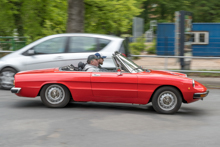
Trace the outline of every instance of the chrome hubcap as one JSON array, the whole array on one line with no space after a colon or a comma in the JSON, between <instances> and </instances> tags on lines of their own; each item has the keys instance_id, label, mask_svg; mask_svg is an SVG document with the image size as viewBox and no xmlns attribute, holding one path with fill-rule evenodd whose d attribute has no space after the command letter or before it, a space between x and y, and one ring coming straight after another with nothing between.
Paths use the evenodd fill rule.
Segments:
<instances>
[{"instance_id":1,"label":"chrome hubcap","mask_svg":"<svg viewBox=\"0 0 220 147\"><path fill-rule=\"evenodd\" d=\"M58 104L60 103L64 100L65 96L65 92L63 88L61 86L57 85L52 85L48 87L45 94L47 101L52 104Z\"/></svg>"},{"instance_id":2,"label":"chrome hubcap","mask_svg":"<svg viewBox=\"0 0 220 147\"><path fill-rule=\"evenodd\" d=\"M1 86L5 88L9 88L13 87L13 85L14 77L15 73L10 71L4 71L6 72L2 72L0 77L1 85Z\"/></svg>"},{"instance_id":3,"label":"chrome hubcap","mask_svg":"<svg viewBox=\"0 0 220 147\"><path fill-rule=\"evenodd\" d=\"M172 110L176 105L177 103L177 98L175 94L173 92L169 91L165 91L163 92L159 95L158 104L160 108L166 111Z\"/></svg>"}]
</instances>

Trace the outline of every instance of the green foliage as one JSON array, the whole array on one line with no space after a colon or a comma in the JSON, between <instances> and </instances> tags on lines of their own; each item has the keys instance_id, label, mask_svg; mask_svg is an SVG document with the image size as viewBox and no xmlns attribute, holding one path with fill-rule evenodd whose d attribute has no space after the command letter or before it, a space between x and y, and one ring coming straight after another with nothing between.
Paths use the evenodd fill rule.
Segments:
<instances>
[{"instance_id":1,"label":"green foliage","mask_svg":"<svg viewBox=\"0 0 220 147\"><path fill-rule=\"evenodd\" d=\"M153 40L152 46L151 44L150 47L149 46L146 50L148 54L156 54L156 40Z\"/></svg>"},{"instance_id":2,"label":"green foliage","mask_svg":"<svg viewBox=\"0 0 220 147\"><path fill-rule=\"evenodd\" d=\"M32 41L36 40L45 36L60 33L64 33L65 31L67 15L67 1L65 0L52 0L54 1L48 0L30 0L32 1L27 0L23 0L22 7L22 11L21 11L23 23L24 33L25 36L29 36Z\"/></svg>"},{"instance_id":3,"label":"green foliage","mask_svg":"<svg viewBox=\"0 0 220 147\"><path fill-rule=\"evenodd\" d=\"M205 1L205 0L131 0L84 0L85 8L85 32L90 33L112 34L117 35L124 33L128 34L132 26L132 18L135 16L139 16L145 19L145 30L149 29L149 24L150 20L158 20L158 22L174 22L174 15L175 11L185 10L193 12L193 22L220 22L220 1L214 0ZM31 42L45 36L60 33L66 33L67 11L67 0L0 0L0 36L13 36L13 29L17 29L19 36L29 36L28 42ZM134 48L139 51L139 45L130 45Z\"/></svg>"},{"instance_id":4,"label":"green foliage","mask_svg":"<svg viewBox=\"0 0 220 147\"><path fill-rule=\"evenodd\" d=\"M140 55L141 52L145 50L146 47L145 42L145 38L142 36L138 38L137 37L136 42L130 43L129 46L130 50L133 55ZM134 59L138 59L138 57L134 57Z\"/></svg>"},{"instance_id":5,"label":"green foliage","mask_svg":"<svg viewBox=\"0 0 220 147\"><path fill-rule=\"evenodd\" d=\"M145 19L145 26L149 26L149 24L150 20L156 20L161 23L162 22L174 22L174 15L175 11L178 11L183 10L193 12L193 22L219 22L220 20L220 11L219 9L220 5L220 1L214 0L208 0L210 1L204 0L148 0L143 2L143 9L144 9L140 15L139 16ZM146 30L150 28L148 27L144 28L146 29Z\"/></svg>"},{"instance_id":6,"label":"green foliage","mask_svg":"<svg viewBox=\"0 0 220 147\"><path fill-rule=\"evenodd\" d=\"M18 30L19 36L24 36L28 37L28 43L29 43L45 36L66 32L67 12L67 7L68 3L67 0L0 0L0 36L12 36L14 28ZM144 0L84 0L85 8L85 32L89 33L93 33L112 34L118 35L129 30L132 25L132 18L140 14L143 9L140 9L141 5Z\"/></svg>"},{"instance_id":7,"label":"green foliage","mask_svg":"<svg viewBox=\"0 0 220 147\"><path fill-rule=\"evenodd\" d=\"M206 77L220 77L220 73L204 73L194 72L190 72L192 73L187 73L188 76L193 76ZM208 71L206 69L202 69L201 71ZM212 71L220 71L220 70L209 70Z\"/></svg>"},{"instance_id":8,"label":"green foliage","mask_svg":"<svg viewBox=\"0 0 220 147\"><path fill-rule=\"evenodd\" d=\"M13 30L15 27L15 20L13 15L18 12L15 12L17 11L13 10L14 5L8 2L8 0L0 0L0 36L8 36L12 35L13 31Z\"/></svg>"},{"instance_id":9,"label":"green foliage","mask_svg":"<svg viewBox=\"0 0 220 147\"><path fill-rule=\"evenodd\" d=\"M130 48L134 50L136 50L140 52L144 51L146 47L145 42L145 38L144 37L140 37L138 38L137 38L136 42L130 43Z\"/></svg>"},{"instance_id":10,"label":"green foliage","mask_svg":"<svg viewBox=\"0 0 220 147\"><path fill-rule=\"evenodd\" d=\"M134 49L134 48L132 49L131 50L131 54L136 55L140 55L140 51ZM141 57L133 57L133 59L139 59Z\"/></svg>"},{"instance_id":11,"label":"green foliage","mask_svg":"<svg viewBox=\"0 0 220 147\"><path fill-rule=\"evenodd\" d=\"M49 35L60 33L64 33L66 31L67 9L67 1L65 0L1 0L0 3L0 36L13 36L13 30L16 29L18 30L19 36L28 36L28 43L43 37Z\"/></svg>"},{"instance_id":12,"label":"green foliage","mask_svg":"<svg viewBox=\"0 0 220 147\"><path fill-rule=\"evenodd\" d=\"M138 7L140 7L140 3L141 3L145 0L85 0L85 6L86 10L85 17L85 32L93 33L110 34L120 34L121 32L125 32L129 30L131 28L132 24L132 18L135 16L139 15L142 10Z\"/></svg>"}]
</instances>

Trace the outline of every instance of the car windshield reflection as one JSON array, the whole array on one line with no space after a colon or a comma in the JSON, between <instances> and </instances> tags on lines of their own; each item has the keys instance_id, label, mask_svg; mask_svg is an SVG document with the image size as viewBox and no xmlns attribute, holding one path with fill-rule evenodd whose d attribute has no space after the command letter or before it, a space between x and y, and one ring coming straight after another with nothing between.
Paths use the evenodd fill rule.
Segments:
<instances>
[{"instance_id":1,"label":"car windshield reflection","mask_svg":"<svg viewBox=\"0 0 220 147\"><path fill-rule=\"evenodd\" d=\"M131 69L131 73L132 71L137 72L143 72L144 70L139 66L132 61L127 58L124 56L120 54L119 56L118 56L127 67Z\"/></svg>"}]
</instances>

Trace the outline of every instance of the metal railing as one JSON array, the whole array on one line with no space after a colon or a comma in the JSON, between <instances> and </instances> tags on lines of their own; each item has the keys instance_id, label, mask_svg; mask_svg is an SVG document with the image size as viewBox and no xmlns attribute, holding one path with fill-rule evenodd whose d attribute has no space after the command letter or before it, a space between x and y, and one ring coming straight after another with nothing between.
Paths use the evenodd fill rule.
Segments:
<instances>
[{"instance_id":1,"label":"metal railing","mask_svg":"<svg viewBox=\"0 0 220 147\"><path fill-rule=\"evenodd\" d=\"M26 44L27 37L19 37L15 36L17 37L11 36L0 36L0 50L12 50L14 51L19 49L25 46Z\"/></svg>"},{"instance_id":2,"label":"metal railing","mask_svg":"<svg viewBox=\"0 0 220 147\"><path fill-rule=\"evenodd\" d=\"M163 66L162 68L161 63L160 65L161 69L160 70L174 71L181 72L187 72L208 73L219 73L220 75L220 57L206 57L190 56L165 56L149 55L131 55L131 57L140 57L157 58L164 58L164 61L161 62L163 62ZM186 59L190 59L191 61L189 62L193 62L192 61L192 59L204 59L203 63L204 62L206 62L206 60L218 60L217 65L218 63L218 67L212 70L188 70L172 69L174 68L170 69L167 67L169 66L168 59L170 59L171 58L175 58L176 60L174 61L176 66L174 67L180 67L180 64L177 59L183 58ZM0 55L1 53L5 54L13 52L14 51L4 51L0 50ZM150 62L151 60L150 64L153 64L153 62L151 59ZM147 65L143 63L147 68L148 68L148 65ZM156 66L158 65L153 65ZM206 68L208 67L203 67ZM211 62L210 64L212 64ZM217 71L214 71L215 70Z\"/></svg>"},{"instance_id":3,"label":"metal railing","mask_svg":"<svg viewBox=\"0 0 220 147\"><path fill-rule=\"evenodd\" d=\"M131 57L140 57L157 58L164 58L163 69L160 70L164 70L170 71L187 72L195 72L199 73L197 72L204 73L219 73L220 75L220 57L207 57L191 56L165 56L149 55L131 55ZM206 60L218 60L218 62L216 62L217 65L219 65L211 70L191 70L190 68L190 70L186 69L188 70L174 69L169 69L168 66L169 66L168 63L168 59L171 58L175 58L176 60L172 62L175 62L176 65L177 63L176 67L179 65L180 68L180 64L178 60L179 59L181 58L188 59L188 61L192 62L193 60L191 59L204 59L203 63L206 62L208 61ZM213 65L209 65L209 68L210 69L210 67ZM204 69L208 68L206 67L202 68ZM153 64L153 61L150 63ZM212 64L211 62L210 64ZM156 64L155 66L157 66Z\"/></svg>"},{"instance_id":4,"label":"metal railing","mask_svg":"<svg viewBox=\"0 0 220 147\"><path fill-rule=\"evenodd\" d=\"M15 51L8 51L0 50L0 53L10 53Z\"/></svg>"}]
</instances>

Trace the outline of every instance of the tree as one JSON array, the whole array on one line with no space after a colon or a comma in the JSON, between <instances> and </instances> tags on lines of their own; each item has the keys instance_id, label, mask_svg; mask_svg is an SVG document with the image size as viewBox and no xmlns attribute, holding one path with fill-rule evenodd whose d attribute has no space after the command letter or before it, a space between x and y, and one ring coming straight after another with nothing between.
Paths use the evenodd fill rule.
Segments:
<instances>
[{"instance_id":1,"label":"tree","mask_svg":"<svg viewBox=\"0 0 220 147\"><path fill-rule=\"evenodd\" d=\"M70 32L102 33L103 34L114 34L118 35L129 30L132 24L132 18L140 14L142 10L141 5L144 0L77 0L30 0L0 0L0 36L13 36L13 30L17 29L20 36L29 36L29 43L45 36L61 33Z\"/></svg>"},{"instance_id":2,"label":"tree","mask_svg":"<svg viewBox=\"0 0 220 147\"><path fill-rule=\"evenodd\" d=\"M1 9L0 14L0 36L10 36L13 32L14 27L15 29L15 22L14 13L17 13L16 10L12 9L14 8L14 6L11 2L10 4L7 0L1 0L0 3L0 11Z\"/></svg>"},{"instance_id":3,"label":"tree","mask_svg":"<svg viewBox=\"0 0 220 147\"><path fill-rule=\"evenodd\" d=\"M220 20L220 11L219 9L220 5L220 1L211 0L207 1L203 0L194 0L191 2L191 6L195 9L191 9L191 11L192 11L194 15L193 16L193 21L196 22L219 22Z\"/></svg>"},{"instance_id":4,"label":"tree","mask_svg":"<svg viewBox=\"0 0 220 147\"><path fill-rule=\"evenodd\" d=\"M138 15L141 13L142 9L140 9L140 5L144 0L85 0L85 6L86 10L85 19L85 31L88 32L93 33L110 34L114 34L118 35L122 32L126 32L127 31L131 28L132 24L132 19L133 17Z\"/></svg>"},{"instance_id":5,"label":"tree","mask_svg":"<svg viewBox=\"0 0 220 147\"><path fill-rule=\"evenodd\" d=\"M68 12L67 29L67 33L79 33L84 32L84 10L85 12L84 7L84 1L82 0L68 0Z\"/></svg>"},{"instance_id":6,"label":"tree","mask_svg":"<svg viewBox=\"0 0 220 147\"><path fill-rule=\"evenodd\" d=\"M84 0L86 1L78 0L68 0L68 15L67 28L67 32L85 32L92 33L113 34L120 34L120 32L124 32L128 30L131 26L133 17L138 15L141 12L140 5L144 0ZM84 15L84 6L85 8L85 18ZM83 31L84 27L85 25L85 30Z\"/></svg>"}]
</instances>

